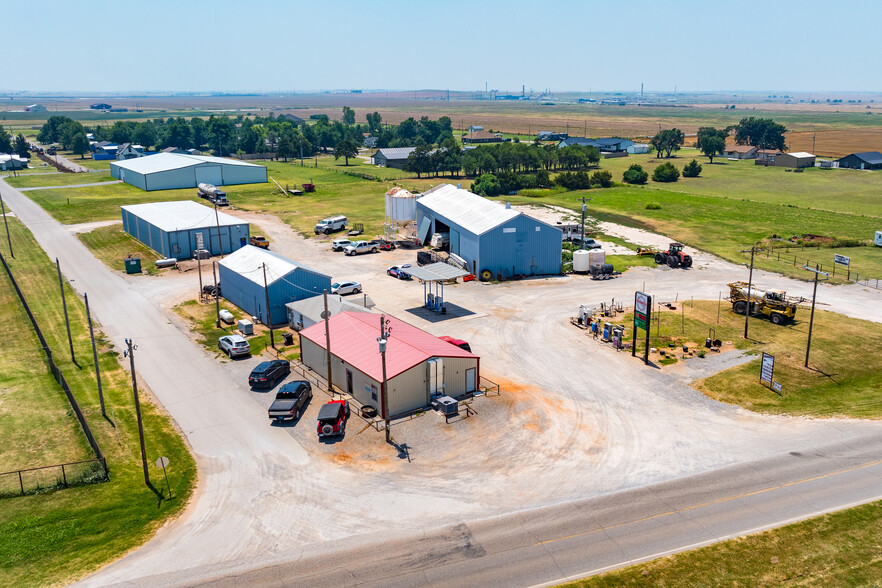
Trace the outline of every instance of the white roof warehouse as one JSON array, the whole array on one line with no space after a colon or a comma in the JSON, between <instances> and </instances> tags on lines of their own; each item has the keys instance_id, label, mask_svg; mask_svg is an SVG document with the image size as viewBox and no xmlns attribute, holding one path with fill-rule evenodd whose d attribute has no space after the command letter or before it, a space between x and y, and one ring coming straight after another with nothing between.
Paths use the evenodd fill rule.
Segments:
<instances>
[{"instance_id":1,"label":"white roof warehouse","mask_svg":"<svg viewBox=\"0 0 882 588\"><path fill-rule=\"evenodd\" d=\"M229 185L255 183L263 183L267 181L267 172L266 167L237 160L218 157L168 153L159 154L111 163L111 175L115 178L147 191L196 187L198 183L208 183L216 185Z\"/></svg>"}]
</instances>

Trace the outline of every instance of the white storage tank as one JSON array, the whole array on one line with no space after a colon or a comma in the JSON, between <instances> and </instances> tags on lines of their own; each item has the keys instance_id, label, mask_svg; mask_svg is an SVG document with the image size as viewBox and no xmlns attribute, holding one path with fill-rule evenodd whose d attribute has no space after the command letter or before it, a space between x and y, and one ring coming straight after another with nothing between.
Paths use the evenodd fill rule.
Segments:
<instances>
[{"instance_id":1,"label":"white storage tank","mask_svg":"<svg viewBox=\"0 0 882 588\"><path fill-rule=\"evenodd\" d=\"M589 251L589 266L602 265L606 263L605 251L601 249L594 249Z\"/></svg>"},{"instance_id":2,"label":"white storage tank","mask_svg":"<svg viewBox=\"0 0 882 588\"><path fill-rule=\"evenodd\" d=\"M233 324L235 321L234 317L231 312L225 309L221 309L219 312L219 316L220 320L228 324Z\"/></svg>"},{"instance_id":3,"label":"white storage tank","mask_svg":"<svg viewBox=\"0 0 882 588\"><path fill-rule=\"evenodd\" d=\"M585 250L578 250L573 252L573 271L578 272L588 272L591 264L590 260L592 252Z\"/></svg>"},{"instance_id":4,"label":"white storage tank","mask_svg":"<svg viewBox=\"0 0 882 588\"><path fill-rule=\"evenodd\" d=\"M416 220L416 199L413 193L400 187L394 187L386 193L385 204L385 216L390 220L400 222L407 222Z\"/></svg>"}]
</instances>

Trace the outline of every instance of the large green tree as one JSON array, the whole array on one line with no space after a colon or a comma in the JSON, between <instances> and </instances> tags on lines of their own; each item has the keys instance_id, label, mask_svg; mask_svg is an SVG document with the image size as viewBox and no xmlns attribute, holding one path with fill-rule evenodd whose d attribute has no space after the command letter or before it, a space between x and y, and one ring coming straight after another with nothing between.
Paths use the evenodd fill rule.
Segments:
<instances>
[{"instance_id":1,"label":"large green tree","mask_svg":"<svg viewBox=\"0 0 882 588\"><path fill-rule=\"evenodd\" d=\"M747 117L742 119L735 128L735 139L737 144L755 146L761 149L776 149L782 151L786 149L784 134L788 131L783 125L776 123L771 119L751 117Z\"/></svg>"},{"instance_id":2,"label":"large green tree","mask_svg":"<svg viewBox=\"0 0 882 588\"><path fill-rule=\"evenodd\" d=\"M74 121L67 116L57 115L52 115L42 127L37 136L37 141L43 144L49 144L58 142L60 138L59 129L66 123Z\"/></svg>"},{"instance_id":3,"label":"large green tree","mask_svg":"<svg viewBox=\"0 0 882 588\"><path fill-rule=\"evenodd\" d=\"M347 106L343 106L343 124L347 125L351 125L355 124L355 111L351 107Z\"/></svg>"},{"instance_id":4,"label":"large green tree","mask_svg":"<svg viewBox=\"0 0 882 588\"><path fill-rule=\"evenodd\" d=\"M357 156L358 152L358 146L355 142L345 139L337 143L334 149L334 156L335 160L343 156L345 160L345 165L349 165L349 159Z\"/></svg>"},{"instance_id":5,"label":"large green tree","mask_svg":"<svg viewBox=\"0 0 882 588\"><path fill-rule=\"evenodd\" d=\"M71 140L70 150L75 154L79 155L81 159L84 158L84 154L89 151L89 142L84 131L77 134Z\"/></svg>"},{"instance_id":6,"label":"large green tree","mask_svg":"<svg viewBox=\"0 0 882 588\"><path fill-rule=\"evenodd\" d=\"M282 158L286 163L289 157L294 157L295 152L293 143L289 135L283 134L278 143L276 152L277 158Z\"/></svg>"},{"instance_id":7,"label":"large green tree","mask_svg":"<svg viewBox=\"0 0 882 588\"><path fill-rule=\"evenodd\" d=\"M191 125L183 118L179 117L168 121L164 128L164 135L161 143L163 148L172 147L180 149L187 149L194 145L193 140L193 134L191 129ZM193 119L197 121L202 119Z\"/></svg>"},{"instance_id":8,"label":"large green tree","mask_svg":"<svg viewBox=\"0 0 882 588\"><path fill-rule=\"evenodd\" d=\"M0 153L10 153L12 150L12 138L10 134L0 125Z\"/></svg>"},{"instance_id":9,"label":"large green tree","mask_svg":"<svg viewBox=\"0 0 882 588\"><path fill-rule=\"evenodd\" d=\"M14 142L12 147L16 154L23 158L28 157L29 154L28 143L23 134L19 133L15 138Z\"/></svg>"},{"instance_id":10,"label":"large green tree","mask_svg":"<svg viewBox=\"0 0 882 588\"><path fill-rule=\"evenodd\" d=\"M650 141L650 144L657 153L660 158L663 152L665 157L670 157L673 152L679 150L685 142L685 134L680 130L676 128L665 129L656 134Z\"/></svg>"},{"instance_id":11,"label":"large green tree","mask_svg":"<svg viewBox=\"0 0 882 588\"><path fill-rule=\"evenodd\" d=\"M416 174L419 179L423 173L429 174L432 170L432 163L430 153L430 147L424 144L416 147L409 155L405 166L405 170Z\"/></svg>"},{"instance_id":12,"label":"large green tree","mask_svg":"<svg viewBox=\"0 0 882 588\"><path fill-rule=\"evenodd\" d=\"M366 120L369 128L369 132L373 135L378 135L381 130L382 118L380 114L376 112L366 114Z\"/></svg>"},{"instance_id":13,"label":"large green tree","mask_svg":"<svg viewBox=\"0 0 882 588\"><path fill-rule=\"evenodd\" d=\"M149 149L157 144L157 136L155 128L153 124L149 122L143 122L137 124L132 133L132 143L139 144Z\"/></svg>"},{"instance_id":14,"label":"large green tree","mask_svg":"<svg viewBox=\"0 0 882 588\"><path fill-rule=\"evenodd\" d=\"M728 132L727 130L719 130L713 127L699 127L697 134L696 145L701 152L709 158L709 162L713 164L713 158L718 155L722 154L725 148L725 143Z\"/></svg>"}]
</instances>

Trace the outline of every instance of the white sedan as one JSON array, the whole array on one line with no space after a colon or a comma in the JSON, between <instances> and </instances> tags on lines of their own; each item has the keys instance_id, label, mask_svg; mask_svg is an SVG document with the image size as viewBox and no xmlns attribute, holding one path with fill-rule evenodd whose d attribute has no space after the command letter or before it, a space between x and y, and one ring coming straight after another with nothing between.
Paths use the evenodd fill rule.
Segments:
<instances>
[{"instance_id":1,"label":"white sedan","mask_svg":"<svg viewBox=\"0 0 882 588\"><path fill-rule=\"evenodd\" d=\"M360 283L353 281L347 281L343 282L335 283L331 285L331 293L334 294L344 295L349 294L356 294L362 291L362 286Z\"/></svg>"}]
</instances>

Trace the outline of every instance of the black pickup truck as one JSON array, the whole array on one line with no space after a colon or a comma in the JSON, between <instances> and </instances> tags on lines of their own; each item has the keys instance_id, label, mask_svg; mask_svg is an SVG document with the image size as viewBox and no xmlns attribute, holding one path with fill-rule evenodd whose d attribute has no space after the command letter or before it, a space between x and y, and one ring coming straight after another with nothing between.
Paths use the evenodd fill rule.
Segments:
<instances>
[{"instance_id":1,"label":"black pickup truck","mask_svg":"<svg viewBox=\"0 0 882 588\"><path fill-rule=\"evenodd\" d=\"M297 420L303 412L307 404L312 397L311 385L308 381L291 381L282 386L276 396L275 400L268 410L268 415L270 419L276 421L292 420Z\"/></svg>"}]
</instances>

